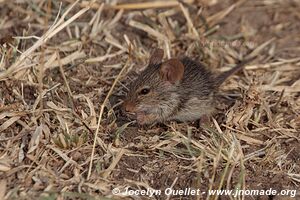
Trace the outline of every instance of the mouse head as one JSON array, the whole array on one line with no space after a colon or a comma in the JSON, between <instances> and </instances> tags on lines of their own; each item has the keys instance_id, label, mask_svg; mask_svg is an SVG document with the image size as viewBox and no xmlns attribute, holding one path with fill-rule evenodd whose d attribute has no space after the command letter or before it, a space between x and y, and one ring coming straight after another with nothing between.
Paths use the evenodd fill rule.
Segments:
<instances>
[{"instance_id":1,"label":"mouse head","mask_svg":"<svg viewBox=\"0 0 300 200\"><path fill-rule=\"evenodd\" d=\"M184 74L184 66L180 60L174 58L163 62L163 50L157 48L151 55L148 66L129 87L129 91L123 105L123 108L127 113L134 114L139 124L150 124L154 122L162 122L172 114L179 103L178 85L179 86Z\"/></svg>"}]
</instances>

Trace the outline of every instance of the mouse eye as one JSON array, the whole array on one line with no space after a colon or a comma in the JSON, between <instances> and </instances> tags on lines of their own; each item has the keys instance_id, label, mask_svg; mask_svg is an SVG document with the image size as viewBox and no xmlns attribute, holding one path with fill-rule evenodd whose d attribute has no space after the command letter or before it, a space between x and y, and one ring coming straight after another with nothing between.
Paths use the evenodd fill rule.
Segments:
<instances>
[{"instance_id":1,"label":"mouse eye","mask_svg":"<svg viewBox=\"0 0 300 200\"><path fill-rule=\"evenodd\" d=\"M145 95L149 93L150 91L150 89L148 88L144 88L138 93L141 95Z\"/></svg>"}]
</instances>

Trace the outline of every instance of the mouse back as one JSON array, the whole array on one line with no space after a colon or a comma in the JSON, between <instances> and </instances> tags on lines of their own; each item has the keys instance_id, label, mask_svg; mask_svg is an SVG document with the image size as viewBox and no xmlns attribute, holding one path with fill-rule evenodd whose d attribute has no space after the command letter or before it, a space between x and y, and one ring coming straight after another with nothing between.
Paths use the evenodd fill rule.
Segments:
<instances>
[{"instance_id":1,"label":"mouse back","mask_svg":"<svg viewBox=\"0 0 300 200\"><path fill-rule=\"evenodd\" d=\"M125 111L134 115L139 125L140 124L148 124L154 122L163 122L172 119L183 121L188 121L197 119L204 114L211 113L213 110L215 100L214 99L219 85L220 85L230 76L243 68L251 59L243 61L231 70L227 71L216 77L207 67L196 61L186 57L178 59L179 58L173 58L163 61L163 50L159 49L155 49L151 54L148 65L130 85L128 93L123 105Z\"/></svg>"},{"instance_id":2,"label":"mouse back","mask_svg":"<svg viewBox=\"0 0 300 200\"><path fill-rule=\"evenodd\" d=\"M149 65L155 65L161 63L164 55L164 51L161 49L155 48L157 49L154 49L151 53L149 60Z\"/></svg>"}]
</instances>

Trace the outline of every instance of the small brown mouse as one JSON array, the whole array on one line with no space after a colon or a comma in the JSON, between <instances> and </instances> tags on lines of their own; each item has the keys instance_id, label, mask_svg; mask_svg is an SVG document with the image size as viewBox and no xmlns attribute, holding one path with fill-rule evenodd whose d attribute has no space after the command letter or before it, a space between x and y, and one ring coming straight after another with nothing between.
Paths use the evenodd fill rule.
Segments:
<instances>
[{"instance_id":1,"label":"small brown mouse","mask_svg":"<svg viewBox=\"0 0 300 200\"><path fill-rule=\"evenodd\" d=\"M129 87L129 91L123 104L123 108L128 115L135 116L138 123L142 125L147 124L151 124L155 122L163 122L172 120L181 121L191 121L199 119L201 116L211 114L214 110L216 101L215 96L219 86L231 75L243 68L243 67L249 60L240 63L232 69L216 76L213 74L201 64L187 57L181 59L175 58L163 61L164 51L161 49L156 49L151 56L147 67Z\"/></svg>"}]
</instances>

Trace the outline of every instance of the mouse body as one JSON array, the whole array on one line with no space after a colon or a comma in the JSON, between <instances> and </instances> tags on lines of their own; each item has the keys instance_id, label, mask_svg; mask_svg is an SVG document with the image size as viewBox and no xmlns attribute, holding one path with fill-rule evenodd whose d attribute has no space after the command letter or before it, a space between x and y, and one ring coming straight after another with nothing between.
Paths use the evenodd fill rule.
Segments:
<instances>
[{"instance_id":1,"label":"mouse body","mask_svg":"<svg viewBox=\"0 0 300 200\"><path fill-rule=\"evenodd\" d=\"M200 63L191 59L186 57L181 59L175 58L163 61L163 50L157 48L152 54L149 60L149 63L145 70L141 72L137 79L130 84L127 96L123 104L123 108L128 115L134 117L140 125L149 124L156 122L164 122L174 120L183 122L188 121L193 121L199 119L204 115L210 115L214 110L216 101L215 100L215 95L220 85L225 81L228 76L241 69L244 64L243 63L224 73L218 76L216 76Z\"/></svg>"}]
</instances>

